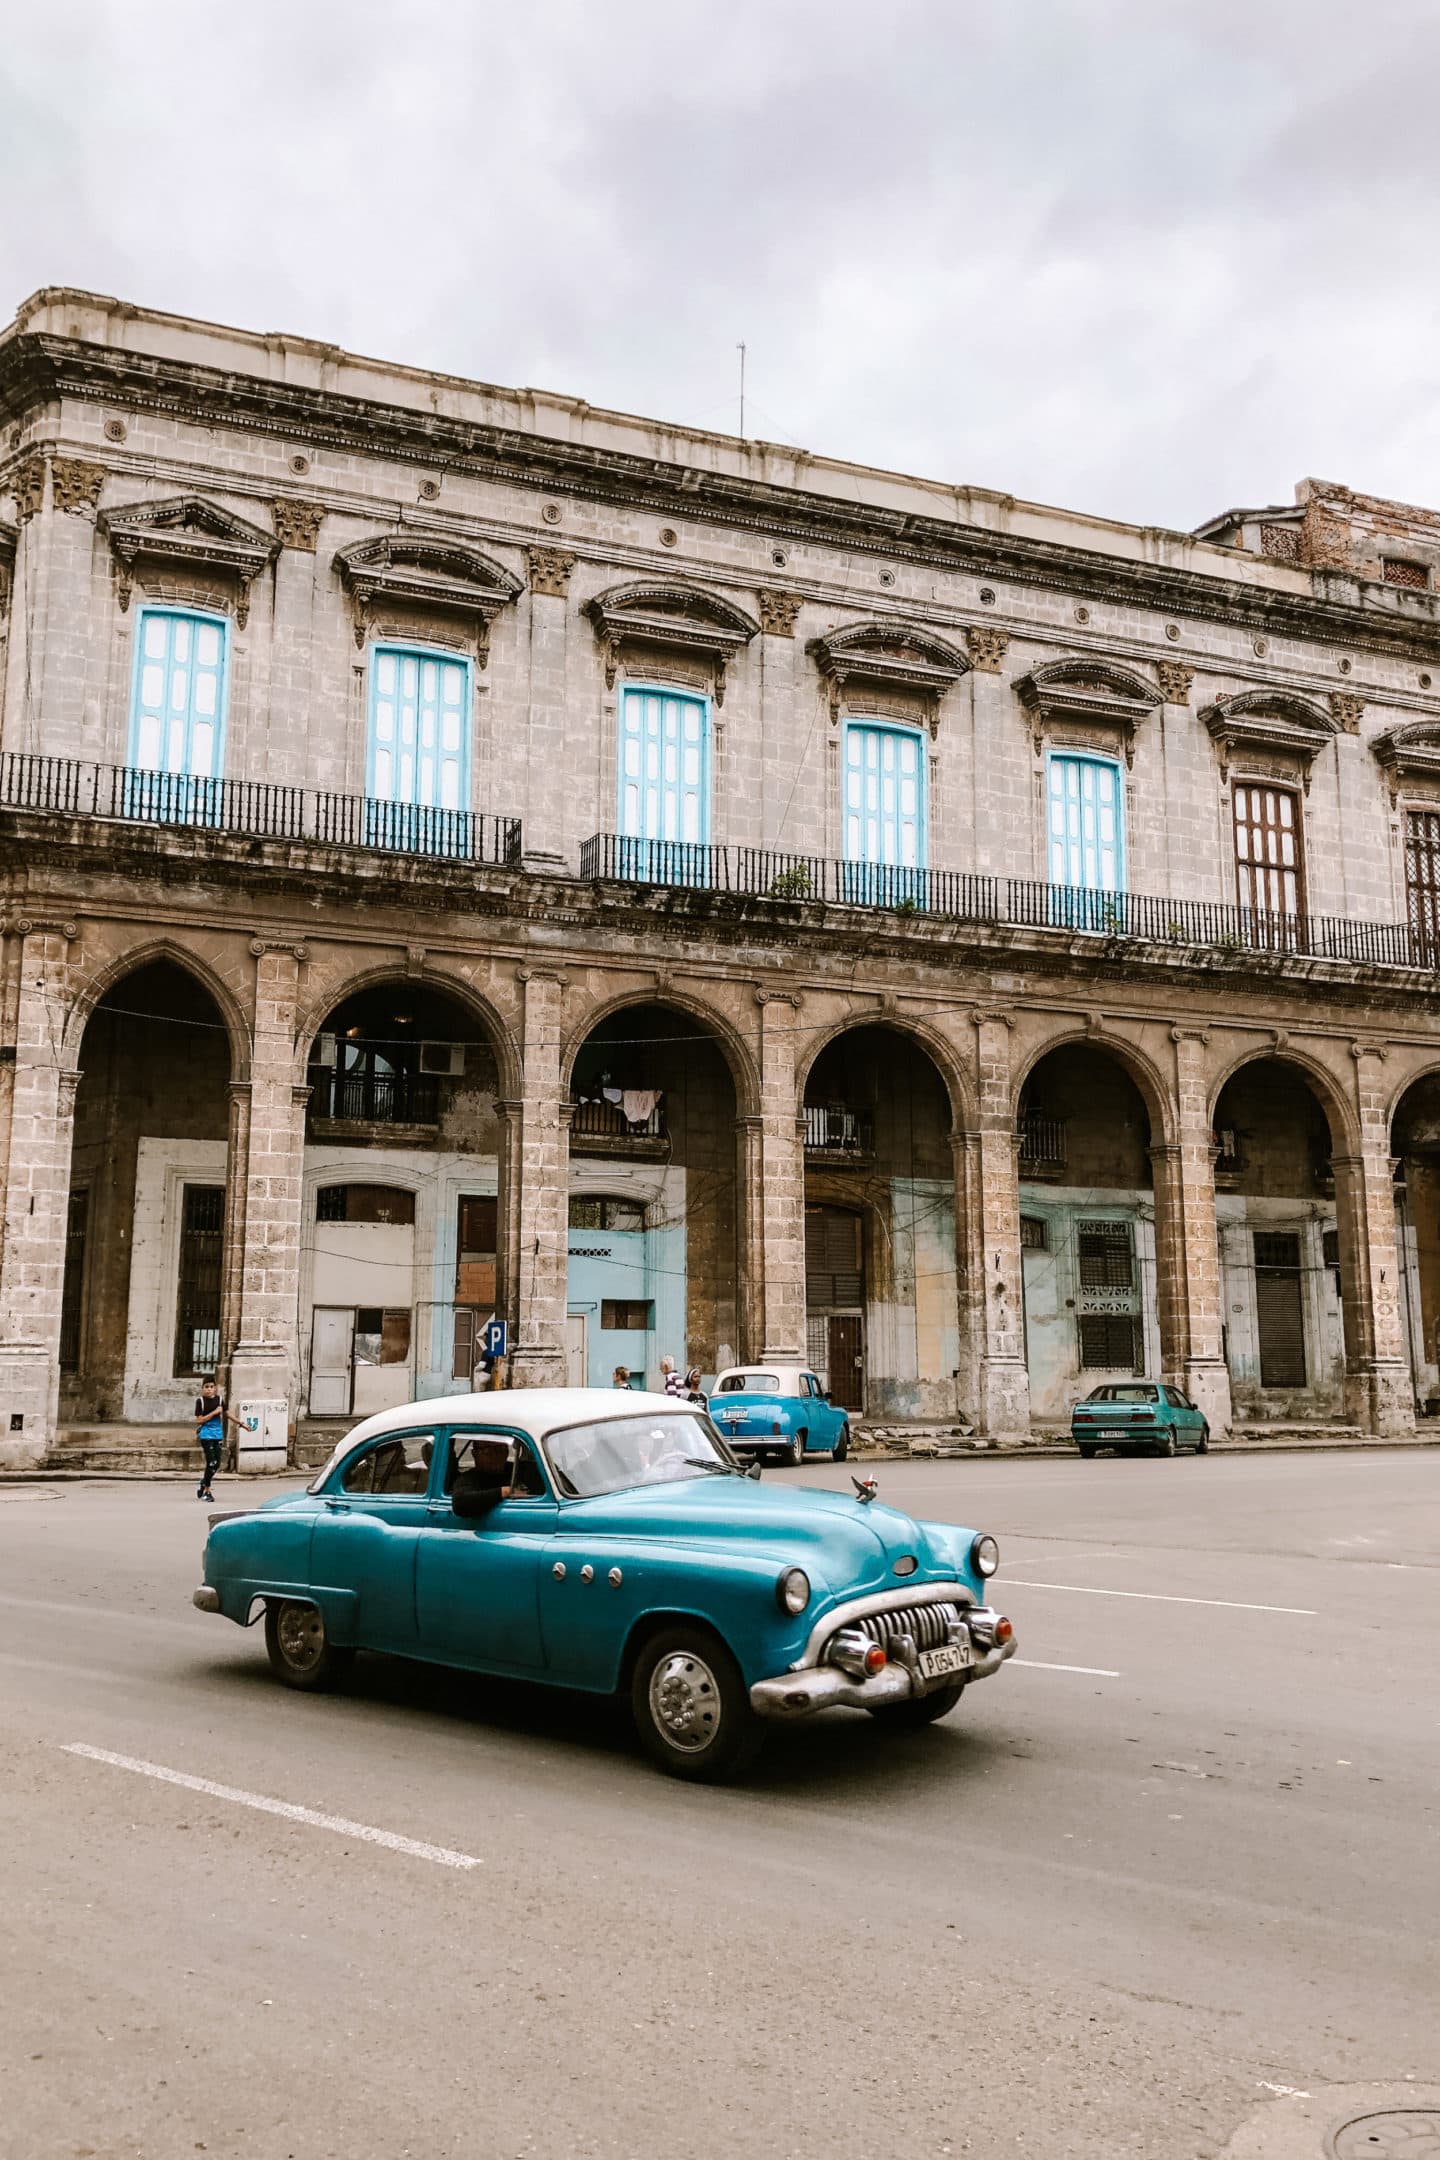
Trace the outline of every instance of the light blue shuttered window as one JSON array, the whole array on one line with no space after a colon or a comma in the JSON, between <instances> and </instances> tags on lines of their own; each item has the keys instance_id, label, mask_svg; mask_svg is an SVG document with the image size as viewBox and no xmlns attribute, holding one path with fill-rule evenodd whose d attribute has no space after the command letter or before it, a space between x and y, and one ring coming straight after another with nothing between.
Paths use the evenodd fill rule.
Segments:
<instances>
[{"instance_id":1,"label":"light blue shuttered window","mask_svg":"<svg viewBox=\"0 0 1440 2160\"><path fill-rule=\"evenodd\" d=\"M618 819L621 836L635 841L703 844L709 839L709 702L703 697L661 689L626 687L621 693L619 725Z\"/></svg>"},{"instance_id":2,"label":"light blue shuttered window","mask_svg":"<svg viewBox=\"0 0 1440 2160\"><path fill-rule=\"evenodd\" d=\"M376 802L460 812L469 808L469 664L464 660L426 650L376 644L371 651L366 794Z\"/></svg>"},{"instance_id":3,"label":"light blue shuttered window","mask_svg":"<svg viewBox=\"0 0 1440 2160\"><path fill-rule=\"evenodd\" d=\"M1047 759L1047 877L1051 885L1117 894L1125 890L1125 866L1120 771L1113 761L1081 754L1053 753Z\"/></svg>"},{"instance_id":4,"label":"light blue shuttered window","mask_svg":"<svg viewBox=\"0 0 1440 2160\"><path fill-rule=\"evenodd\" d=\"M876 722L849 721L845 729L843 791L843 849L848 864L884 868L899 874L884 880L885 892L872 897L921 897L927 848L924 739L918 730ZM914 879L906 879L904 872L916 872Z\"/></svg>"},{"instance_id":5,"label":"light blue shuttered window","mask_svg":"<svg viewBox=\"0 0 1440 2160\"><path fill-rule=\"evenodd\" d=\"M223 768L228 623L223 618L164 608L145 608L138 619L128 764L144 772L207 780L220 778Z\"/></svg>"}]
</instances>

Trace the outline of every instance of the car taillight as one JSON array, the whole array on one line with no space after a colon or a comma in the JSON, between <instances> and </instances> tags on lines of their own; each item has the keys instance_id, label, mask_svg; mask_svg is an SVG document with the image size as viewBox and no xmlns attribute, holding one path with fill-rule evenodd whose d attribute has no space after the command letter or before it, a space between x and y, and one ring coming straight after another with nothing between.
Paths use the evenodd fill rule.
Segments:
<instances>
[{"instance_id":1,"label":"car taillight","mask_svg":"<svg viewBox=\"0 0 1440 2160\"><path fill-rule=\"evenodd\" d=\"M779 1420L772 1421L772 1434L779 1437L782 1429Z\"/></svg>"}]
</instances>

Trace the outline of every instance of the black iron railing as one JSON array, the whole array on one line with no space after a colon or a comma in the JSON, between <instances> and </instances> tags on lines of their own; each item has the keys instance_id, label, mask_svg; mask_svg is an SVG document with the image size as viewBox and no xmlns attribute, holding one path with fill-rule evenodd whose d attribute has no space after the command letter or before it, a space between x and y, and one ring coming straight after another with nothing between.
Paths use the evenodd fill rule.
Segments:
<instances>
[{"instance_id":1,"label":"black iron railing","mask_svg":"<svg viewBox=\"0 0 1440 2160\"><path fill-rule=\"evenodd\" d=\"M804 1108L804 1146L807 1151L865 1155L873 1154L874 1142L872 1117L870 1111L831 1106L814 1106L806 1104Z\"/></svg>"},{"instance_id":2,"label":"black iron railing","mask_svg":"<svg viewBox=\"0 0 1440 2160\"><path fill-rule=\"evenodd\" d=\"M439 1083L435 1077L404 1071L381 1073L370 1070L348 1072L312 1066L308 1076L311 1088L310 1113L314 1119L378 1125L434 1125L439 1119Z\"/></svg>"},{"instance_id":3,"label":"black iron railing","mask_svg":"<svg viewBox=\"0 0 1440 2160\"><path fill-rule=\"evenodd\" d=\"M627 1114L623 1097L618 1103L603 1099L576 1100L572 1105L570 1128L572 1139L596 1138L619 1141L665 1139L667 1132L663 1103L657 1101L641 1111L634 1115Z\"/></svg>"},{"instance_id":4,"label":"black iron railing","mask_svg":"<svg viewBox=\"0 0 1440 2160\"><path fill-rule=\"evenodd\" d=\"M1019 1143L1018 1160L1021 1173L1057 1173L1064 1170L1067 1160L1067 1120L1024 1112L1019 1122Z\"/></svg>"},{"instance_id":5,"label":"black iron railing","mask_svg":"<svg viewBox=\"0 0 1440 2160\"><path fill-rule=\"evenodd\" d=\"M392 803L371 798L257 782L166 774L32 754L10 753L0 763L0 799L6 806L136 823L288 839L502 866L519 863L522 830L518 819Z\"/></svg>"},{"instance_id":6,"label":"black iron railing","mask_svg":"<svg viewBox=\"0 0 1440 2160\"><path fill-rule=\"evenodd\" d=\"M1313 915L1268 913L1230 904L1098 891L971 873L913 870L752 848L638 840L600 833L581 845L581 875L588 880L710 890L765 899L887 909L900 914L1032 928L1224 953L1259 952L1433 972L1440 969L1440 938L1422 926Z\"/></svg>"}]
</instances>

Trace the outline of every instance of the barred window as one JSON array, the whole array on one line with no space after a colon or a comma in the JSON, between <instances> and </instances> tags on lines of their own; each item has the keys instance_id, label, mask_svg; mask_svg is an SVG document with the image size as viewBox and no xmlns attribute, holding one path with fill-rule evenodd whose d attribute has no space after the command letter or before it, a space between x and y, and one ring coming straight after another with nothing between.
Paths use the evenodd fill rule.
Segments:
<instances>
[{"instance_id":1,"label":"barred window","mask_svg":"<svg viewBox=\"0 0 1440 2160\"><path fill-rule=\"evenodd\" d=\"M640 1299L602 1299L601 1324L603 1330L633 1331L638 1332L648 1331L652 1324L652 1301Z\"/></svg>"},{"instance_id":2,"label":"barred window","mask_svg":"<svg viewBox=\"0 0 1440 2160\"><path fill-rule=\"evenodd\" d=\"M1079 1317L1080 1362L1082 1369L1138 1373L1142 1368L1139 1320L1132 1315L1084 1314Z\"/></svg>"},{"instance_id":3,"label":"barred window","mask_svg":"<svg viewBox=\"0 0 1440 2160\"><path fill-rule=\"evenodd\" d=\"M1020 1219L1020 1242L1022 1250L1045 1251L1049 1249L1048 1225L1046 1218L1030 1215L1022 1215Z\"/></svg>"},{"instance_id":4,"label":"barred window","mask_svg":"<svg viewBox=\"0 0 1440 2160\"><path fill-rule=\"evenodd\" d=\"M1129 1290L1134 1286L1133 1229L1130 1221L1085 1221L1076 1228L1080 1287L1084 1290Z\"/></svg>"},{"instance_id":5,"label":"barred window","mask_svg":"<svg viewBox=\"0 0 1440 2160\"><path fill-rule=\"evenodd\" d=\"M1397 558L1385 558L1382 565L1383 580L1386 584L1407 589L1424 591L1429 589L1429 574L1427 566L1422 562Z\"/></svg>"}]
</instances>

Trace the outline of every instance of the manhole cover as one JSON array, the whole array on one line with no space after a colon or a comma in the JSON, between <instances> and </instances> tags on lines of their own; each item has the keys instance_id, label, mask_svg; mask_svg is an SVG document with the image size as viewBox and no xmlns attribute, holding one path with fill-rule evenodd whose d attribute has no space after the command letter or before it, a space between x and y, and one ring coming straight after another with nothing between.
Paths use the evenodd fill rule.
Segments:
<instances>
[{"instance_id":1,"label":"manhole cover","mask_svg":"<svg viewBox=\"0 0 1440 2160\"><path fill-rule=\"evenodd\" d=\"M1326 2147L1333 2160L1440 2160L1440 2110L1394 2109L1357 2116L1329 2135Z\"/></svg>"}]
</instances>

